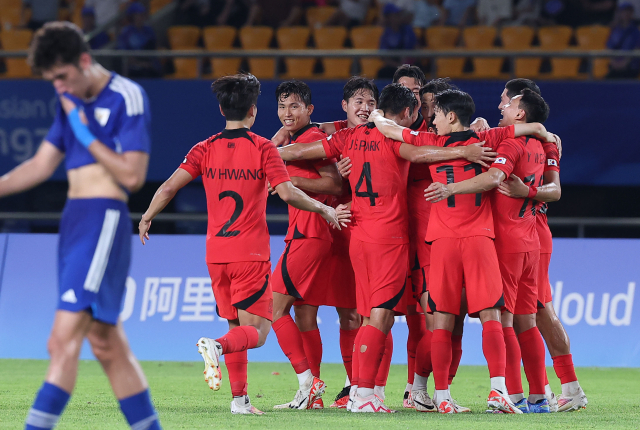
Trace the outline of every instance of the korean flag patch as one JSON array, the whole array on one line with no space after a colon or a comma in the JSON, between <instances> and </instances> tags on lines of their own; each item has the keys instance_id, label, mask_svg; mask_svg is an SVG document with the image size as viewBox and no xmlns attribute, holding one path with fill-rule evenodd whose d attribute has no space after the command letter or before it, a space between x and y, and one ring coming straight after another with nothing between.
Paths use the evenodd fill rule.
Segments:
<instances>
[{"instance_id":1,"label":"korean flag patch","mask_svg":"<svg viewBox=\"0 0 640 430\"><path fill-rule=\"evenodd\" d=\"M505 157L497 157L494 163L497 164L506 164L506 160L507 161Z\"/></svg>"},{"instance_id":2,"label":"korean flag patch","mask_svg":"<svg viewBox=\"0 0 640 430\"><path fill-rule=\"evenodd\" d=\"M548 159L547 162L549 166L553 166L557 167L558 165L556 160L554 159Z\"/></svg>"},{"instance_id":3,"label":"korean flag patch","mask_svg":"<svg viewBox=\"0 0 640 430\"><path fill-rule=\"evenodd\" d=\"M420 135L419 134L419 131L410 131L410 134L416 136Z\"/></svg>"}]
</instances>

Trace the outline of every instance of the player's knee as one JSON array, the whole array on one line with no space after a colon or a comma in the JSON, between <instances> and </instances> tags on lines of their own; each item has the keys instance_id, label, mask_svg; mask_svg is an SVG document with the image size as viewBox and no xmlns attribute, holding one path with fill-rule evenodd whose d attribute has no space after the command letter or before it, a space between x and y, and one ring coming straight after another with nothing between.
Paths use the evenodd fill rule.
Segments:
<instances>
[{"instance_id":1,"label":"player's knee","mask_svg":"<svg viewBox=\"0 0 640 430\"><path fill-rule=\"evenodd\" d=\"M339 311L339 318L340 328L343 330L354 330L359 328L361 324L361 320L360 316L355 309L342 309L342 311Z\"/></svg>"},{"instance_id":2,"label":"player's knee","mask_svg":"<svg viewBox=\"0 0 640 430\"><path fill-rule=\"evenodd\" d=\"M88 338L90 344L94 355L101 363L105 363L113 360L114 356L118 354L118 347L117 342L114 342L114 338L110 336L92 333Z\"/></svg>"},{"instance_id":3,"label":"player's knee","mask_svg":"<svg viewBox=\"0 0 640 430\"><path fill-rule=\"evenodd\" d=\"M267 337L268 334L271 328L271 324L266 325L268 326L264 326L256 327L259 336L258 338L258 342L256 346L256 348L258 348L264 345L266 341Z\"/></svg>"},{"instance_id":4,"label":"player's knee","mask_svg":"<svg viewBox=\"0 0 640 430\"><path fill-rule=\"evenodd\" d=\"M79 354L82 340L77 340L68 338L55 333L52 333L47 342L47 349L50 356L53 360L64 359Z\"/></svg>"}]
</instances>

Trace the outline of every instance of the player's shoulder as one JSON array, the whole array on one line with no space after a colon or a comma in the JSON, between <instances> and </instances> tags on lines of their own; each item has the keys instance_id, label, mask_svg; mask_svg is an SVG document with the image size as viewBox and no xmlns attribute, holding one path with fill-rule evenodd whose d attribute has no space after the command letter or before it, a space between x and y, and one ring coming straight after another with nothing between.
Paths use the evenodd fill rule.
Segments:
<instances>
[{"instance_id":1,"label":"player's shoulder","mask_svg":"<svg viewBox=\"0 0 640 430\"><path fill-rule=\"evenodd\" d=\"M147 96L145 91L140 85L133 81L117 74L115 72L107 86L108 96L114 107L123 107L126 115L130 117L149 113L144 110L148 107L145 107Z\"/></svg>"},{"instance_id":2,"label":"player's shoulder","mask_svg":"<svg viewBox=\"0 0 640 430\"><path fill-rule=\"evenodd\" d=\"M319 128L317 124L311 123L303 128L297 132L292 136L292 141L298 143L310 143L318 141L324 139L328 135Z\"/></svg>"},{"instance_id":3,"label":"player's shoulder","mask_svg":"<svg viewBox=\"0 0 640 430\"><path fill-rule=\"evenodd\" d=\"M467 145L481 141L481 139L475 131L471 130L464 131L454 132L448 135L439 137L445 140L444 146L462 146Z\"/></svg>"}]
</instances>

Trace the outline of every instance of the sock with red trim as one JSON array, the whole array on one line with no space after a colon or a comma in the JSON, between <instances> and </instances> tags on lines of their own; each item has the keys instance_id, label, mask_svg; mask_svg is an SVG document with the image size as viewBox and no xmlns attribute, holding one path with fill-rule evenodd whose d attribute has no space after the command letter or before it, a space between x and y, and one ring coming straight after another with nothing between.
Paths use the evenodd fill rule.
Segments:
<instances>
[{"instance_id":1,"label":"sock with red trim","mask_svg":"<svg viewBox=\"0 0 640 430\"><path fill-rule=\"evenodd\" d=\"M462 354L462 335L452 335L452 360L451 365L449 371L448 382L450 386L452 382L457 373L461 358Z\"/></svg>"},{"instance_id":2,"label":"sock with red trim","mask_svg":"<svg viewBox=\"0 0 640 430\"><path fill-rule=\"evenodd\" d=\"M451 339L452 335L450 331L442 329L438 329L433 331L431 352L433 371L436 390L448 390L448 378L452 357Z\"/></svg>"},{"instance_id":3,"label":"sock with red trim","mask_svg":"<svg viewBox=\"0 0 640 430\"><path fill-rule=\"evenodd\" d=\"M251 326L240 326L232 329L224 335L216 340L222 347L222 354L227 354L244 351L257 347L259 336L257 329Z\"/></svg>"},{"instance_id":4,"label":"sock with red trim","mask_svg":"<svg viewBox=\"0 0 640 430\"><path fill-rule=\"evenodd\" d=\"M521 360L521 352L519 343L513 327L503 327L504 338L506 349L506 367L505 369L506 385L512 401L516 402L524 398L522 385L520 364Z\"/></svg>"},{"instance_id":5,"label":"sock with red trim","mask_svg":"<svg viewBox=\"0 0 640 430\"><path fill-rule=\"evenodd\" d=\"M232 353L224 355L224 359L227 370L232 393L233 397L243 396L247 394L247 365L248 361L247 356L247 351L246 351Z\"/></svg>"},{"instance_id":6,"label":"sock with red trim","mask_svg":"<svg viewBox=\"0 0 640 430\"><path fill-rule=\"evenodd\" d=\"M571 354L567 354L553 357L552 356L554 369L558 378L560 379L562 386L562 395L566 397L570 397L578 393L581 389L575 371L574 365Z\"/></svg>"},{"instance_id":7,"label":"sock with red trim","mask_svg":"<svg viewBox=\"0 0 640 430\"><path fill-rule=\"evenodd\" d=\"M425 334L419 343L417 349L416 354L415 373L419 375L424 377L428 377L431 373L433 369L432 366L432 351L431 353L433 332L425 329Z\"/></svg>"},{"instance_id":8,"label":"sock with red trim","mask_svg":"<svg viewBox=\"0 0 640 430\"><path fill-rule=\"evenodd\" d=\"M357 386L359 378L360 370L360 356L359 352L362 341L362 337L364 333L364 327L361 326L358 330L354 343L352 359L352 371L351 386Z\"/></svg>"},{"instance_id":9,"label":"sock with red trim","mask_svg":"<svg viewBox=\"0 0 640 430\"><path fill-rule=\"evenodd\" d=\"M507 358L506 353L506 348L502 325L497 321L488 321L483 324L482 337L482 344L483 352L487 362L490 375L491 378L498 377L505 377L506 362Z\"/></svg>"},{"instance_id":10,"label":"sock with red trim","mask_svg":"<svg viewBox=\"0 0 640 430\"><path fill-rule=\"evenodd\" d=\"M356 354L357 352L359 363L358 385L359 395L361 388L369 389L373 390L375 385L376 375L381 365L381 361L384 354L387 335L378 329L368 324L363 330L360 343L357 347Z\"/></svg>"},{"instance_id":11,"label":"sock with red trim","mask_svg":"<svg viewBox=\"0 0 640 430\"><path fill-rule=\"evenodd\" d=\"M352 379L352 366L354 345L359 329L350 330L346 330L340 329L340 348L344 366L348 377L351 382Z\"/></svg>"},{"instance_id":12,"label":"sock with red trim","mask_svg":"<svg viewBox=\"0 0 640 430\"><path fill-rule=\"evenodd\" d=\"M382 387L386 386L390 368L393 351L393 338L390 330L385 340L384 349L383 355L381 359L380 365L376 374L375 381L375 386L379 386Z\"/></svg>"},{"instance_id":13,"label":"sock with red trim","mask_svg":"<svg viewBox=\"0 0 640 430\"><path fill-rule=\"evenodd\" d=\"M413 384L415 369L416 351L421 339L423 338L426 331L426 323L424 314L419 313L417 314L407 315L406 318L408 329L407 351L408 363L408 378L407 380L408 384Z\"/></svg>"},{"instance_id":14,"label":"sock with red trim","mask_svg":"<svg viewBox=\"0 0 640 430\"><path fill-rule=\"evenodd\" d=\"M319 378L320 376L320 366L321 364L323 351L321 338L319 329L309 331L301 332L302 342L303 340L303 346L311 372L315 376Z\"/></svg>"},{"instance_id":15,"label":"sock with red trim","mask_svg":"<svg viewBox=\"0 0 640 430\"><path fill-rule=\"evenodd\" d=\"M526 376L529 384L529 395L544 396L545 392L544 384L545 362L545 349L542 337L537 327L533 327L517 335L522 353L522 359Z\"/></svg>"},{"instance_id":16,"label":"sock with red trim","mask_svg":"<svg viewBox=\"0 0 640 430\"><path fill-rule=\"evenodd\" d=\"M280 347L289 360L296 373L301 374L310 369L308 361L305 355L301 333L290 315L286 315L273 322L272 327L277 337Z\"/></svg>"}]
</instances>

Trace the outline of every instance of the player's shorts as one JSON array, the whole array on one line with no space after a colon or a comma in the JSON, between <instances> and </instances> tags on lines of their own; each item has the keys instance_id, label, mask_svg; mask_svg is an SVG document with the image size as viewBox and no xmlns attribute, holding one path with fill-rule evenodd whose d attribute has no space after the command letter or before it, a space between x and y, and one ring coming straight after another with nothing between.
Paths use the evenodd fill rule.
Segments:
<instances>
[{"instance_id":1,"label":"player's shorts","mask_svg":"<svg viewBox=\"0 0 640 430\"><path fill-rule=\"evenodd\" d=\"M91 199L68 199L65 205L60 223L58 251L58 272L59 294L58 309L74 312L88 311L95 320L116 325L120 313L130 262L132 225L126 203L115 199L93 198Z\"/></svg>"},{"instance_id":2,"label":"player's shorts","mask_svg":"<svg viewBox=\"0 0 640 430\"><path fill-rule=\"evenodd\" d=\"M413 296L414 300L419 303L420 299L423 294L429 290L429 279L430 265L426 265L421 267L412 267L411 274L411 280Z\"/></svg>"},{"instance_id":3,"label":"player's shorts","mask_svg":"<svg viewBox=\"0 0 640 430\"><path fill-rule=\"evenodd\" d=\"M551 257L551 253L541 253L539 262L538 267L538 309L544 308L546 304L552 301L551 285L550 284L548 272Z\"/></svg>"},{"instance_id":4,"label":"player's shorts","mask_svg":"<svg viewBox=\"0 0 640 430\"><path fill-rule=\"evenodd\" d=\"M519 253L505 253L499 255L500 271L502 275L505 305L505 309L511 313L520 315L533 314L537 313L538 293L537 283L539 259L540 255L539 250Z\"/></svg>"},{"instance_id":5,"label":"player's shorts","mask_svg":"<svg viewBox=\"0 0 640 430\"><path fill-rule=\"evenodd\" d=\"M409 288L408 281L408 244L393 245L362 242L352 236L350 246L350 254L356 281L356 289L357 309L359 314L365 317L370 317L371 308L382 308L392 310L398 314L405 314L407 303L404 299L406 289Z\"/></svg>"},{"instance_id":6,"label":"player's shorts","mask_svg":"<svg viewBox=\"0 0 640 430\"><path fill-rule=\"evenodd\" d=\"M321 276L325 281L321 288L315 289L306 297L304 301L296 301L294 305L305 304L309 304L315 306L328 306L352 309L356 309L356 296L355 277L349 254L349 246L351 234L349 228L343 228L342 230L332 229L332 236L333 240L328 258L323 274L327 272L328 276Z\"/></svg>"},{"instance_id":7,"label":"player's shorts","mask_svg":"<svg viewBox=\"0 0 640 430\"><path fill-rule=\"evenodd\" d=\"M273 297L270 280L271 268L271 263L267 261L248 261L246 262L220 263L211 263L207 264L212 283L212 288L216 303L216 310L219 316L228 320L234 320L238 318L238 308L251 314L259 316L272 321L273 305Z\"/></svg>"},{"instance_id":8,"label":"player's shorts","mask_svg":"<svg viewBox=\"0 0 640 430\"><path fill-rule=\"evenodd\" d=\"M274 270L272 282L274 292L292 296L298 300L302 300L307 304L321 300L329 278L324 274L331 246L331 241L315 238L291 239L287 244L283 253Z\"/></svg>"},{"instance_id":9,"label":"player's shorts","mask_svg":"<svg viewBox=\"0 0 640 430\"><path fill-rule=\"evenodd\" d=\"M460 311L463 290L465 286L469 316L475 316L482 310L495 307L500 307L504 305L500 268L493 240L485 236L474 236L465 238L442 238L435 240L432 244L431 261L429 275L429 297L428 302L431 312L442 312L458 315Z\"/></svg>"}]
</instances>

